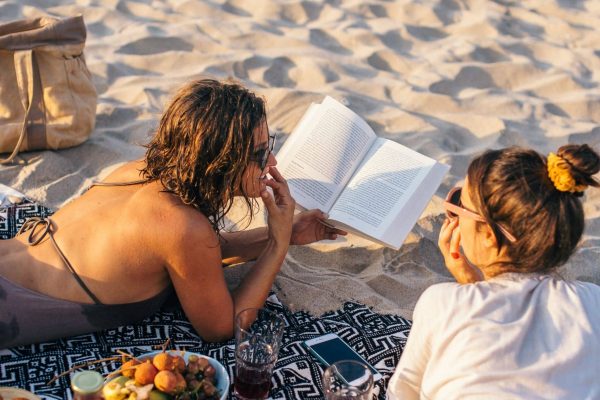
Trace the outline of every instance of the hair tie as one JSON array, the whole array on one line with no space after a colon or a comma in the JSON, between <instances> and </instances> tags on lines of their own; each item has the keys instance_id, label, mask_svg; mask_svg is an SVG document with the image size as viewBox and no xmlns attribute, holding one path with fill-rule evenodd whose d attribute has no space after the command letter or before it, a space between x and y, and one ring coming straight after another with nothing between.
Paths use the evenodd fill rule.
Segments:
<instances>
[{"instance_id":1,"label":"hair tie","mask_svg":"<svg viewBox=\"0 0 600 400\"><path fill-rule=\"evenodd\" d=\"M551 152L547 158L547 162L548 176L553 183L556 189L562 192L569 192L573 193L578 192L583 192L588 186L584 184L577 185L575 180L570 172L570 167L567 161L563 158Z\"/></svg>"}]
</instances>

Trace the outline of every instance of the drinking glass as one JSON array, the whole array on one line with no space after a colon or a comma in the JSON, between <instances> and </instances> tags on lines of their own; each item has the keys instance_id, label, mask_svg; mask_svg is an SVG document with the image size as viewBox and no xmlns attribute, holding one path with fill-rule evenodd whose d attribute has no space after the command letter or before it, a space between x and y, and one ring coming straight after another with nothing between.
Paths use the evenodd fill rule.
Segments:
<instances>
[{"instance_id":1,"label":"drinking glass","mask_svg":"<svg viewBox=\"0 0 600 400\"><path fill-rule=\"evenodd\" d=\"M323 376L323 389L327 400L345 400L349 399L356 400L371 400L373 388L373 377L371 372L367 366L360 362L352 360L343 360L334 363L325 370Z\"/></svg>"},{"instance_id":2,"label":"drinking glass","mask_svg":"<svg viewBox=\"0 0 600 400\"><path fill-rule=\"evenodd\" d=\"M271 378L274 366L277 360L284 329L284 321L277 313L264 309L249 308L239 312L235 319L235 328L236 346L235 350L236 360L236 372L234 382L235 394L237 398L245 400L266 399L271 386Z\"/></svg>"}]
</instances>

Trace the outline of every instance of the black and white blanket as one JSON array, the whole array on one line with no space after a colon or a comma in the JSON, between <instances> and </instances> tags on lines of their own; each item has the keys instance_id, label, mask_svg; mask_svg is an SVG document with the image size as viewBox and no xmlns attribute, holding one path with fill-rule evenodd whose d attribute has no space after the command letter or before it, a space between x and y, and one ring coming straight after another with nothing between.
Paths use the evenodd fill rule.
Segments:
<instances>
[{"instance_id":1,"label":"black and white blanket","mask_svg":"<svg viewBox=\"0 0 600 400\"><path fill-rule=\"evenodd\" d=\"M179 306L175 304L168 306L139 324L124 326L91 334L70 337L51 342L0 350L0 385L25 388L46 399L56 399L71 398L69 376L62 377L50 385L46 384L54 377L75 365L116 355L120 349L136 356L153 350L170 338L172 348L208 355L220 361L228 370L230 377L234 376L234 340L222 343L204 343L195 332ZM336 333L380 371L384 377L377 384L376 390L379 399L385 399L385 388L402 352L411 326L410 321L394 315L381 315L358 303L348 302L340 309L316 318L305 312L290 312L272 293L265 306L285 317L286 325L283 341L273 378L270 395L272 399L323 399L321 376L324 368L302 346L303 341L328 333ZM32 216L51 215L51 210L33 203L27 203L0 210L0 238L12 237L26 218ZM108 362L96 365L96 369L104 375L118 368L119 364Z\"/></svg>"}]
</instances>

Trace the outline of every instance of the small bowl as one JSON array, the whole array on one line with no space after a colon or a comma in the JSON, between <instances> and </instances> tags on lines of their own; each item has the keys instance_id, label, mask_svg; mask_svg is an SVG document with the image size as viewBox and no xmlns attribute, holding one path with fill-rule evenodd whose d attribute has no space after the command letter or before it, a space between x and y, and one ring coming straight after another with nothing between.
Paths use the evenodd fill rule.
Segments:
<instances>
[{"instance_id":1,"label":"small bowl","mask_svg":"<svg viewBox=\"0 0 600 400\"><path fill-rule=\"evenodd\" d=\"M221 395L219 400L226 400L228 395L230 384L230 379L226 369L220 362L213 358L208 356L189 352L171 350L166 352L172 355L182 356L187 363L190 355L195 355L201 358L207 359L209 361L210 365L214 367L216 371L216 375L215 375L217 383L216 387ZM157 354L161 353L163 351L152 351L154 352L145 353L137 357L140 360L154 357Z\"/></svg>"}]
</instances>

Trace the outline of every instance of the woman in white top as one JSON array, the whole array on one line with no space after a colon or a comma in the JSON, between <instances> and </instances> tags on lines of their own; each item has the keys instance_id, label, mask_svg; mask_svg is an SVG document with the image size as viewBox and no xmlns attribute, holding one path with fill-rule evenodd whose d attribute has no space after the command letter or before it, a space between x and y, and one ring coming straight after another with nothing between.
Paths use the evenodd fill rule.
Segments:
<instances>
[{"instance_id":1,"label":"woman in white top","mask_svg":"<svg viewBox=\"0 0 600 400\"><path fill-rule=\"evenodd\" d=\"M517 148L488 151L471 162L463 188L455 188L449 193L445 206L448 216L441 229L438 243L447 267L458 282L434 285L423 293L415 308L413 325L403 354L388 387L388 400L434 399L600 399L600 286L585 282L561 280L555 269L566 262L574 251L584 229L583 207L580 200L585 188L600 186L593 177L600 169L600 157L588 145L568 145L545 157L532 150Z\"/></svg>"}]
</instances>

